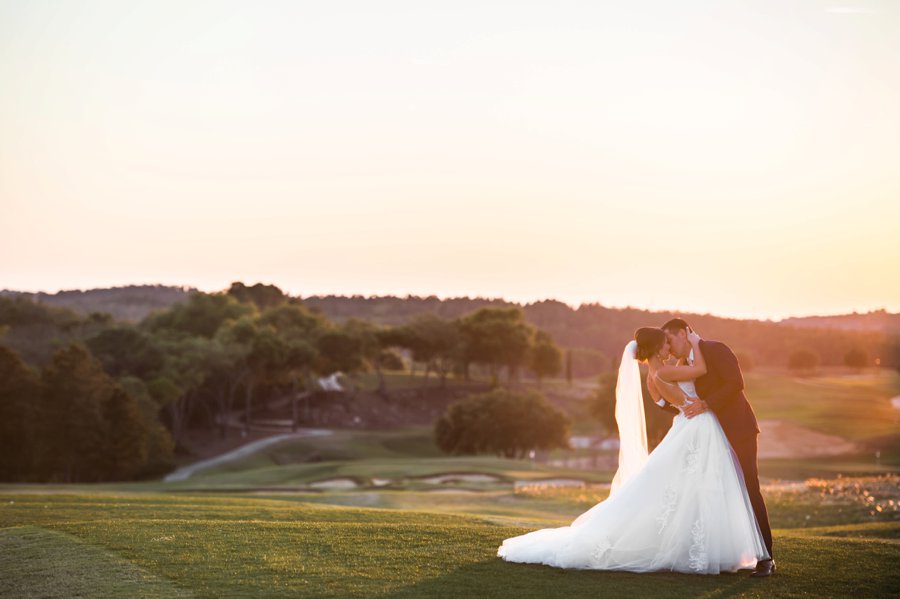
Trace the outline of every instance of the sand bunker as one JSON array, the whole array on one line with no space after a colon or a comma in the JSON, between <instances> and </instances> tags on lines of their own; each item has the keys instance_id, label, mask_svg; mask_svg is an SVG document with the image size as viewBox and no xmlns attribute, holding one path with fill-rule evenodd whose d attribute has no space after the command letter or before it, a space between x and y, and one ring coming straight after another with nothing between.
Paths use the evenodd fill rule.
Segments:
<instances>
[{"instance_id":1,"label":"sand bunker","mask_svg":"<svg viewBox=\"0 0 900 599\"><path fill-rule=\"evenodd\" d=\"M515 490L520 490L526 488L540 487L581 488L586 487L586 483L580 479L558 478L552 479L528 480L521 480L515 481L514 486Z\"/></svg>"},{"instance_id":2,"label":"sand bunker","mask_svg":"<svg viewBox=\"0 0 900 599\"><path fill-rule=\"evenodd\" d=\"M426 477L417 480L434 484L443 484L453 482L465 482L486 483L497 482L501 479L493 475L474 473L468 474L449 474Z\"/></svg>"},{"instance_id":3,"label":"sand bunker","mask_svg":"<svg viewBox=\"0 0 900 599\"><path fill-rule=\"evenodd\" d=\"M351 489L356 488L359 486L357 482L349 478L335 478L331 479L327 479L313 482L307 485L312 488L337 489Z\"/></svg>"},{"instance_id":4,"label":"sand bunker","mask_svg":"<svg viewBox=\"0 0 900 599\"><path fill-rule=\"evenodd\" d=\"M860 450L856 445L840 437L819 432L788 422L776 420L762 420L758 422L763 433L759 437L759 458L798 458L839 455L859 452Z\"/></svg>"}]
</instances>

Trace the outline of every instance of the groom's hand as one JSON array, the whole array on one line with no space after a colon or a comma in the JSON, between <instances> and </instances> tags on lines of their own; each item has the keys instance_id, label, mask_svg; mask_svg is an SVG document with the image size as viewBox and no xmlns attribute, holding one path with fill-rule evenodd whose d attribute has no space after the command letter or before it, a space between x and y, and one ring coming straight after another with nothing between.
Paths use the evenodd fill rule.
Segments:
<instances>
[{"instance_id":1,"label":"groom's hand","mask_svg":"<svg viewBox=\"0 0 900 599\"><path fill-rule=\"evenodd\" d=\"M697 399L692 403L686 407L685 406L684 412L685 416L690 419L700 414L709 410L707 403L701 399Z\"/></svg>"}]
</instances>

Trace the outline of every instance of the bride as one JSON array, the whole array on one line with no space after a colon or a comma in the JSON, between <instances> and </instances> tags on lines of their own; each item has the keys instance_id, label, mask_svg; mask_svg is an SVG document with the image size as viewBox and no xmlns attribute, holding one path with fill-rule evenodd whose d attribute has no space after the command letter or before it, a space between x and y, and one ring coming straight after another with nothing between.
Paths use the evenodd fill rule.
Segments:
<instances>
[{"instance_id":1,"label":"bride","mask_svg":"<svg viewBox=\"0 0 900 599\"><path fill-rule=\"evenodd\" d=\"M543 564L563 568L631 571L635 572L666 571L707 574L753 568L758 561L769 557L748 496L740 465L715 415L709 410L689 419L682 412L697 397L693 380L707 371L696 333L690 335L694 358L693 365L666 363L670 351L664 331L648 327L639 329L623 353L616 389L616 415L620 436L619 466L613 480L609 497L582 513L568 526L541 529L504 540L496 553L506 561ZM638 361L648 362L648 386L655 399L662 397L681 410L661 443L649 455Z\"/></svg>"}]
</instances>

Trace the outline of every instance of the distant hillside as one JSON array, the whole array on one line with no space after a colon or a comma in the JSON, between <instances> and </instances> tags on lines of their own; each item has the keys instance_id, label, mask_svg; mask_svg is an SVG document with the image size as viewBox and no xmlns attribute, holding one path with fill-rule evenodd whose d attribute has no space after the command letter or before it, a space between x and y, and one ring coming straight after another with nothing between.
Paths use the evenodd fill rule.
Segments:
<instances>
[{"instance_id":1,"label":"distant hillside","mask_svg":"<svg viewBox=\"0 0 900 599\"><path fill-rule=\"evenodd\" d=\"M615 362L636 329L642 326L659 326L675 316L684 318L704 337L723 341L758 365L786 366L789 354L799 349L808 349L818 354L824 366L843 366L845 353L852 348L863 349L871 359L880 358L885 365L900 362L900 356L894 356L898 349L890 347L888 336L884 330L829 329L813 325L797 326L782 322L731 319L705 314L646 311L632 308L608 308L596 303L583 304L576 308L555 300L545 300L523 305L499 299L475 298L447 298L408 296L404 298L389 296L375 297L330 295L302 297L302 304L321 310L329 319L340 321L353 317L388 325L400 324L420 312L431 311L448 320L484 306L500 307L521 306L527 321L551 334L557 344L563 347L584 347L602 351L610 362Z\"/></svg>"},{"instance_id":2,"label":"distant hillside","mask_svg":"<svg viewBox=\"0 0 900 599\"><path fill-rule=\"evenodd\" d=\"M799 349L809 349L820 356L822 365L842 366L847 351L856 348L864 350L872 363L878 357L885 366L900 364L900 347L891 338L900 335L897 323L898 315L879 312L841 316L798 318L787 319L780 322L732 319L709 315L646 311L632 308L608 308L596 303L582 304L577 309L557 300L545 300L523 305L498 298L460 297L441 299L435 296L315 296L282 297L320 311L328 318L339 323L353 317L388 326L399 325L424 312L432 312L446 319L452 319L483 307L521 307L527 321L550 334L559 346L566 348L589 348L603 353L609 364L615 363L635 330L642 326L658 326L676 315L687 319L703 337L725 341L738 353L756 365L786 366L789 354ZM40 303L67 308L79 313L106 312L118 320L137 322L154 310L164 309L184 300L197 289L156 285L137 285L105 289L63 291L55 294L0 291L0 295L27 297ZM277 302L278 289L272 286Z\"/></svg>"},{"instance_id":3,"label":"distant hillside","mask_svg":"<svg viewBox=\"0 0 900 599\"><path fill-rule=\"evenodd\" d=\"M883 310L864 313L855 313L843 315L800 317L784 319L781 323L797 327L811 327L863 331L882 331L892 334L900 334L900 313L889 313Z\"/></svg>"},{"instance_id":4,"label":"distant hillside","mask_svg":"<svg viewBox=\"0 0 900 599\"><path fill-rule=\"evenodd\" d=\"M37 302L57 307L67 308L83 315L97 312L110 314L115 320L137 322L153 311L167 308L186 299L189 294L198 290L191 287L177 287L158 285L131 285L129 286L83 290L66 290L51 294L42 292L32 293L7 290L0 290L0 296L11 297L25 297Z\"/></svg>"}]
</instances>

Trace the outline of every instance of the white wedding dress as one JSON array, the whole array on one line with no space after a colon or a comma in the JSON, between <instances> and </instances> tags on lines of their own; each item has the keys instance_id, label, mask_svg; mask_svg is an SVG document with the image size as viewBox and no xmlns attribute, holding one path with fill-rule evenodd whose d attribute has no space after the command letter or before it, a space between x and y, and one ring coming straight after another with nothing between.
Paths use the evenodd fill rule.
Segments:
<instances>
[{"instance_id":1,"label":"white wedding dress","mask_svg":"<svg viewBox=\"0 0 900 599\"><path fill-rule=\"evenodd\" d=\"M580 515L569 526L541 529L504 540L496 554L509 562L533 563L565 568L632 571L636 572L665 571L710 574L755 567L757 560L769 558L750 502L739 463L715 415L709 410L689 420L681 412L674 419L671 429L638 470L606 499ZM697 397L693 382L679 382L679 386L688 397Z\"/></svg>"}]
</instances>

